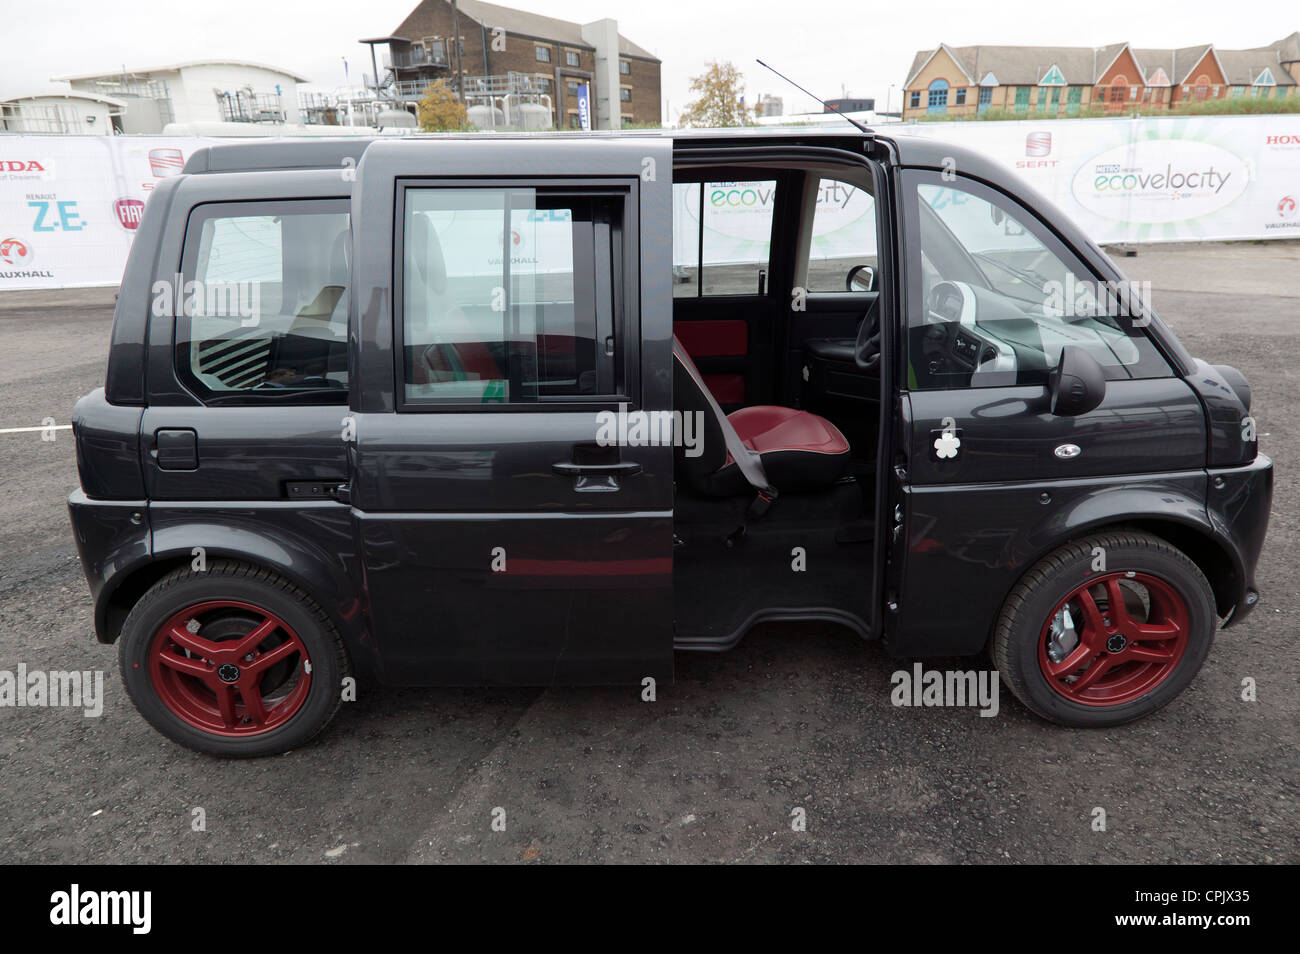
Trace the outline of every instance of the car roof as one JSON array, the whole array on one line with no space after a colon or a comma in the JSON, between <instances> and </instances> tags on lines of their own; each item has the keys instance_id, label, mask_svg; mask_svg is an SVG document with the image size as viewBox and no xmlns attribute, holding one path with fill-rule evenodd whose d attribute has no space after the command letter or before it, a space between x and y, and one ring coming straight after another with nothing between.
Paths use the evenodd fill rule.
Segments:
<instances>
[{"instance_id":1,"label":"car roof","mask_svg":"<svg viewBox=\"0 0 1300 954\"><path fill-rule=\"evenodd\" d=\"M973 158L979 154L930 138L879 131L863 132L845 124L841 127L754 127L629 130L514 132L486 134L464 133L436 133L405 137L271 138L205 146L196 150L185 163L184 172L188 174L267 170L338 168L346 158L358 162L371 143L401 138L428 141L451 139L482 141L574 139L617 140L649 138L673 140L689 147L720 146L746 146L793 144L839 146L865 141L879 141L891 145L904 165L941 166L943 157L959 152Z\"/></svg>"}]
</instances>

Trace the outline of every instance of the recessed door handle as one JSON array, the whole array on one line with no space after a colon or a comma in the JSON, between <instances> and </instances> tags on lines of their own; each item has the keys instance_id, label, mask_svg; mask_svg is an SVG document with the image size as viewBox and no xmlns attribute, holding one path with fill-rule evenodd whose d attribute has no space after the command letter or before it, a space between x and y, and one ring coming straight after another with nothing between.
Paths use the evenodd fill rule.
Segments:
<instances>
[{"instance_id":1,"label":"recessed door handle","mask_svg":"<svg viewBox=\"0 0 1300 954\"><path fill-rule=\"evenodd\" d=\"M641 473L642 468L639 463L632 461L604 464L581 464L569 462L558 462L553 464L553 472L559 475L575 477L584 476L631 476Z\"/></svg>"}]
</instances>

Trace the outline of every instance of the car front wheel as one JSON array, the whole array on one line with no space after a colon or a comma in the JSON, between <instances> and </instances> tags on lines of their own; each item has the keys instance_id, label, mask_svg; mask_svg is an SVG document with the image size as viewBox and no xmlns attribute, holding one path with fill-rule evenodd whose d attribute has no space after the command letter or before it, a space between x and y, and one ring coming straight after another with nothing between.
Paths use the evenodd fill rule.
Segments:
<instances>
[{"instance_id":1,"label":"car front wheel","mask_svg":"<svg viewBox=\"0 0 1300 954\"><path fill-rule=\"evenodd\" d=\"M1191 682L1209 653L1217 624L1213 591L1201 571L1186 555L1162 539L1140 531L1118 531L1091 536L1060 548L1036 564L1013 590L1004 605L993 638L993 658L1002 678L1027 707L1050 721L1081 727L1115 726L1144 716L1168 703Z\"/></svg>"}]
</instances>

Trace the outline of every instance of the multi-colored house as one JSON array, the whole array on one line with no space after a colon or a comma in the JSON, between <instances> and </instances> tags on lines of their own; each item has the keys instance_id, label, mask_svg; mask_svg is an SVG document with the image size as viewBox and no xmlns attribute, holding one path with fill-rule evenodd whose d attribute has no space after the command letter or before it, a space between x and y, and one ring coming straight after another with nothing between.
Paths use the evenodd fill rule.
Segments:
<instances>
[{"instance_id":1,"label":"multi-colored house","mask_svg":"<svg viewBox=\"0 0 1300 954\"><path fill-rule=\"evenodd\" d=\"M1139 107L1171 108L1182 102L1243 96L1264 97L1296 96L1300 83L1300 31L1267 46L1243 50L1218 50L1211 44L1175 49L1140 49L1123 42L1101 47L940 46L917 52L904 87L903 119L946 113L958 116L979 113L991 108L1026 115L1075 115L1100 109L1120 113Z\"/></svg>"}]
</instances>

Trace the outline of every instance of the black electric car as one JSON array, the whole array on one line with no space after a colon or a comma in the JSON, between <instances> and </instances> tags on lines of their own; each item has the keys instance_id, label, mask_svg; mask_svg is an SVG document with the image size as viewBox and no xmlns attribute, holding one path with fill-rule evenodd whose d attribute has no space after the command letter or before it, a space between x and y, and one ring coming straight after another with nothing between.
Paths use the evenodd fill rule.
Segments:
<instances>
[{"instance_id":1,"label":"black electric car","mask_svg":"<svg viewBox=\"0 0 1300 954\"><path fill-rule=\"evenodd\" d=\"M903 657L989 653L1003 680L1034 713L1069 726L1110 726L1142 716L1172 700L1199 671L1219 625L1237 625L1257 601L1253 578L1269 515L1273 465L1257 451L1249 387L1238 371L1193 359L1107 256L1048 201L994 161L937 141L862 132L765 132L754 134L462 137L228 144L202 149L150 196L121 284L105 386L80 399L73 416L81 486L68 503L102 642L118 642L124 684L146 720L175 741L212 754L257 756L300 746L325 726L357 679L380 685L634 684L672 678L674 651L726 651L761 621L806 619L838 625Z\"/></svg>"}]
</instances>

